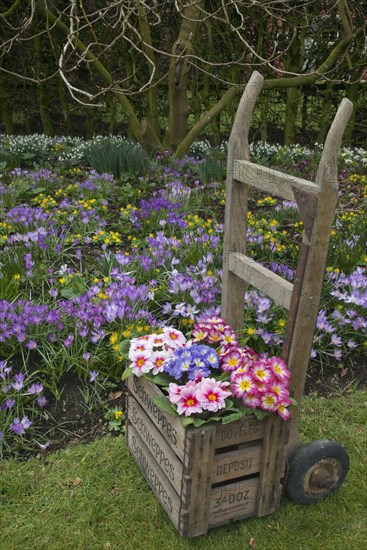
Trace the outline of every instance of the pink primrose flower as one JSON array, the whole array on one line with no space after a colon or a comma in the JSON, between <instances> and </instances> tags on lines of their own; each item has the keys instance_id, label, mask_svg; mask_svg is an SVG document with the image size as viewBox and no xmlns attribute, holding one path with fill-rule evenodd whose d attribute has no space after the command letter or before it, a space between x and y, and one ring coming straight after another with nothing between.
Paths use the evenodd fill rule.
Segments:
<instances>
[{"instance_id":1,"label":"pink primrose flower","mask_svg":"<svg viewBox=\"0 0 367 550\"><path fill-rule=\"evenodd\" d=\"M181 393L181 391L184 386L179 386L178 384L174 383L170 383L168 389L168 395L169 401L173 404L177 404L180 399Z\"/></svg>"},{"instance_id":2,"label":"pink primrose flower","mask_svg":"<svg viewBox=\"0 0 367 550\"><path fill-rule=\"evenodd\" d=\"M164 341L166 345L174 349L185 345L186 341L186 339L182 332L175 329L171 327L164 327L163 329Z\"/></svg>"},{"instance_id":3,"label":"pink primrose flower","mask_svg":"<svg viewBox=\"0 0 367 550\"><path fill-rule=\"evenodd\" d=\"M164 343L164 339L163 335L153 334L150 339L151 340L152 346L153 348L158 347L163 347Z\"/></svg>"},{"instance_id":4,"label":"pink primrose flower","mask_svg":"<svg viewBox=\"0 0 367 550\"><path fill-rule=\"evenodd\" d=\"M281 359L277 357L273 357L268 360L268 365L278 380L280 380L287 383L289 381L290 377L290 372L287 367L285 362Z\"/></svg>"},{"instance_id":5,"label":"pink primrose flower","mask_svg":"<svg viewBox=\"0 0 367 550\"><path fill-rule=\"evenodd\" d=\"M233 376L233 379L231 379L231 386L233 393L236 397L241 398L246 394L255 394L258 388L251 374L247 373L239 373Z\"/></svg>"},{"instance_id":6,"label":"pink primrose flower","mask_svg":"<svg viewBox=\"0 0 367 550\"><path fill-rule=\"evenodd\" d=\"M283 420L288 420L290 417L291 413L288 407L289 403L290 405L289 401L284 401L286 402L281 401L278 405L276 410Z\"/></svg>"},{"instance_id":7,"label":"pink primrose flower","mask_svg":"<svg viewBox=\"0 0 367 550\"><path fill-rule=\"evenodd\" d=\"M153 369L153 364L151 360L151 352L147 351L139 351L134 354L132 359L131 368L133 373L137 376L141 376Z\"/></svg>"},{"instance_id":8,"label":"pink primrose flower","mask_svg":"<svg viewBox=\"0 0 367 550\"><path fill-rule=\"evenodd\" d=\"M260 406L261 404L261 399L259 395L255 393L253 394L244 393L243 397L242 398L243 404L247 407L253 408L254 409Z\"/></svg>"},{"instance_id":9,"label":"pink primrose flower","mask_svg":"<svg viewBox=\"0 0 367 550\"><path fill-rule=\"evenodd\" d=\"M221 341L221 336L220 332L213 328L210 328L208 332L208 340L210 343L214 343L214 344L222 342Z\"/></svg>"},{"instance_id":10,"label":"pink primrose flower","mask_svg":"<svg viewBox=\"0 0 367 550\"><path fill-rule=\"evenodd\" d=\"M157 373L163 372L164 366L164 362L172 355L166 351L162 350L163 351L153 351L151 354L151 361L153 366L152 373L154 375L159 374Z\"/></svg>"},{"instance_id":11,"label":"pink primrose flower","mask_svg":"<svg viewBox=\"0 0 367 550\"><path fill-rule=\"evenodd\" d=\"M234 345L236 346L238 345L238 341L236 333L229 327L226 327L223 332L222 341L226 344Z\"/></svg>"},{"instance_id":12,"label":"pink primrose flower","mask_svg":"<svg viewBox=\"0 0 367 550\"><path fill-rule=\"evenodd\" d=\"M191 386L184 386L181 390L180 399L177 403L177 414L185 414L185 416L189 416L196 413L201 413L203 409L202 408L201 404L198 399L196 393L196 387Z\"/></svg>"},{"instance_id":13,"label":"pink primrose flower","mask_svg":"<svg viewBox=\"0 0 367 550\"><path fill-rule=\"evenodd\" d=\"M267 384L272 380L273 374L266 361L262 359L256 362L255 362L251 370L256 380L262 383Z\"/></svg>"},{"instance_id":14,"label":"pink primrose flower","mask_svg":"<svg viewBox=\"0 0 367 550\"><path fill-rule=\"evenodd\" d=\"M246 346L247 347L241 348L241 352L244 362L246 363L250 361L256 361L259 359L260 355L251 348Z\"/></svg>"},{"instance_id":15,"label":"pink primrose flower","mask_svg":"<svg viewBox=\"0 0 367 550\"><path fill-rule=\"evenodd\" d=\"M273 412L277 409L278 401L277 396L271 392L267 392L262 395L261 400L261 405L260 405L262 409Z\"/></svg>"},{"instance_id":16,"label":"pink primrose flower","mask_svg":"<svg viewBox=\"0 0 367 550\"><path fill-rule=\"evenodd\" d=\"M151 351L152 347L151 343L148 338L142 336L138 338L133 338L130 343L129 355L129 359L133 361L134 355L138 352L142 352Z\"/></svg>"},{"instance_id":17,"label":"pink primrose flower","mask_svg":"<svg viewBox=\"0 0 367 550\"><path fill-rule=\"evenodd\" d=\"M242 356L240 350L236 347L227 349L225 353L220 355L220 365L222 371L234 371L241 367L243 364Z\"/></svg>"},{"instance_id":18,"label":"pink primrose flower","mask_svg":"<svg viewBox=\"0 0 367 550\"><path fill-rule=\"evenodd\" d=\"M193 342L198 342L205 339L208 335L207 331L206 331L198 326L195 327L197 328L194 328L191 334L192 338L195 341Z\"/></svg>"},{"instance_id":19,"label":"pink primrose flower","mask_svg":"<svg viewBox=\"0 0 367 550\"><path fill-rule=\"evenodd\" d=\"M268 388L271 392L275 394L279 400L284 400L289 398L289 392L286 386L287 385L282 384L279 380L274 379L271 383L268 384Z\"/></svg>"},{"instance_id":20,"label":"pink primrose flower","mask_svg":"<svg viewBox=\"0 0 367 550\"><path fill-rule=\"evenodd\" d=\"M254 380L254 381L257 387L257 390L256 390L258 394L262 394L268 391L268 387L266 383L258 381L255 377Z\"/></svg>"},{"instance_id":21,"label":"pink primrose flower","mask_svg":"<svg viewBox=\"0 0 367 550\"><path fill-rule=\"evenodd\" d=\"M251 368L254 362L250 361L246 363L243 363L239 368L234 371L231 371L230 378L231 381L235 379L235 378L238 374L247 373L251 374L252 377L252 375Z\"/></svg>"},{"instance_id":22,"label":"pink primrose flower","mask_svg":"<svg viewBox=\"0 0 367 550\"><path fill-rule=\"evenodd\" d=\"M216 412L226 406L225 399L231 395L231 391L225 388L230 384L227 382L217 382L214 378L204 379L197 385L197 391L196 395L203 409L203 410L207 410L212 412Z\"/></svg>"}]
</instances>

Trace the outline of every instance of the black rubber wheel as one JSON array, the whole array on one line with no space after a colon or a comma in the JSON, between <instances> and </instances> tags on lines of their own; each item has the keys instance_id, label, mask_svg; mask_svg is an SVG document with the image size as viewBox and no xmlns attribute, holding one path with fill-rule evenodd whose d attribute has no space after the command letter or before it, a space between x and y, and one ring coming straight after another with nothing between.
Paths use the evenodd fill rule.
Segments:
<instances>
[{"instance_id":1,"label":"black rubber wheel","mask_svg":"<svg viewBox=\"0 0 367 550\"><path fill-rule=\"evenodd\" d=\"M301 448L291 460L289 464L289 468L286 486L286 494L290 499L299 504L308 505L322 500L337 490L341 485L345 479L349 470L349 458L347 453L343 447L334 440L326 439L322 439L313 442Z\"/></svg>"}]
</instances>

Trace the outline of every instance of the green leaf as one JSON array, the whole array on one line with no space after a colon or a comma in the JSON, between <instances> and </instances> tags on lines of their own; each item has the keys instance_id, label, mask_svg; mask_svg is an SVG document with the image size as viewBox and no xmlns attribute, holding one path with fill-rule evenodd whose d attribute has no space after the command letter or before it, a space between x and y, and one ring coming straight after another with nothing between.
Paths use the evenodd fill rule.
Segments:
<instances>
[{"instance_id":1,"label":"green leaf","mask_svg":"<svg viewBox=\"0 0 367 550\"><path fill-rule=\"evenodd\" d=\"M261 409L253 409L252 411L254 415L257 419L261 421L270 415L270 413Z\"/></svg>"},{"instance_id":2,"label":"green leaf","mask_svg":"<svg viewBox=\"0 0 367 550\"><path fill-rule=\"evenodd\" d=\"M221 381L226 381L230 379L230 372L226 371L225 371L218 377L216 377L216 380Z\"/></svg>"},{"instance_id":3,"label":"green leaf","mask_svg":"<svg viewBox=\"0 0 367 550\"><path fill-rule=\"evenodd\" d=\"M234 404L234 402L232 400L228 399L226 401L226 410L228 410L232 408Z\"/></svg>"},{"instance_id":4,"label":"green leaf","mask_svg":"<svg viewBox=\"0 0 367 550\"><path fill-rule=\"evenodd\" d=\"M199 427L208 422L212 420L211 419L205 420L199 418L193 417L193 424L195 427Z\"/></svg>"},{"instance_id":5,"label":"green leaf","mask_svg":"<svg viewBox=\"0 0 367 550\"><path fill-rule=\"evenodd\" d=\"M215 415L210 417L206 422L221 422L223 417L223 415L221 414L217 415Z\"/></svg>"},{"instance_id":6,"label":"green leaf","mask_svg":"<svg viewBox=\"0 0 367 550\"><path fill-rule=\"evenodd\" d=\"M130 348L130 340L125 340L119 343L119 351L121 355L128 355Z\"/></svg>"},{"instance_id":7,"label":"green leaf","mask_svg":"<svg viewBox=\"0 0 367 550\"><path fill-rule=\"evenodd\" d=\"M121 422L120 422L116 420L111 420L109 423L109 429L112 431L120 431L122 427Z\"/></svg>"},{"instance_id":8,"label":"green leaf","mask_svg":"<svg viewBox=\"0 0 367 550\"><path fill-rule=\"evenodd\" d=\"M188 427L188 426L193 424L193 418L189 416L187 417L183 417L181 420L181 422L184 428Z\"/></svg>"},{"instance_id":9,"label":"green leaf","mask_svg":"<svg viewBox=\"0 0 367 550\"><path fill-rule=\"evenodd\" d=\"M157 385L162 386L168 386L172 379L168 374L164 373L159 373L159 374L152 376L152 382Z\"/></svg>"},{"instance_id":10,"label":"green leaf","mask_svg":"<svg viewBox=\"0 0 367 550\"><path fill-rule=\"evenodd\" d=\"M216 416L210 416L210 417L206 419L202 419L194 416L183 417L181 420L183 427L187 427L191 425L198 427L211 422L219 422L221 421L223 417L219 415L214 415Z\"/></svg>"},{"instance_id":11,"label":"green leaf","mask_svg":"<svg viewBox=\"0 0 367 550\"><path fill-rule=\"evenodd\" d=\"M61 295L62 296L67 299L77 298L77 297L81 296L82 292L73 288L69 287L70 288L63 288L60 293Z\"/></svg>"},{"instance_id":12,"label":"green leaf","mask_svg":"<svg viewBox=\"0 0 367 550\"><path fill-rule=\"evenodd\" d=\"M127 367L124 371L121 377L121 381L123 381L125 380L133 374L133 372L131 368L129 367Z\"/></svg>"},{"instance_id":13,"label":"green leaf","mask_svg":"<svg viewBox=\"0 0 367 550\"><path fill-rule=\"evenodd\" d=\"M241 419L245 417L247 415L251 414L249 411L248 413L246 409L243 409L239 411L226 416L222 417L222 422L223 424L227 424Z\"/></svg>"},{"instance_id":14,"label":"green leaf","mask_svg":"<svg viewBox=\"0 0 367 550\"><path fill-rule=\"evenodd\" d=\"M179 416L176 410L173 406L169 401L167 397L163 396L157 396L153 398L153 402L161 409L171 415L175 416Z\"/></svg>"}]
</instances>

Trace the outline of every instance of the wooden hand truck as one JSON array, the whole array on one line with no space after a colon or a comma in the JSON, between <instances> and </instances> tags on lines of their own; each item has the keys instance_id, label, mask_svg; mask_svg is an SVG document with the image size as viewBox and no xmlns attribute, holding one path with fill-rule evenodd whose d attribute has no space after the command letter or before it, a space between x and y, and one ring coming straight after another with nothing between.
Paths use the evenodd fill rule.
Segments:
<instances>
[{"instance_id":1,"label":"wooden hand truck","mask_svg":"<svg viewBox=\"0 0 367 550\"><path fill-rule=\"evenodd\" d=\"M322 499L339 488L348 472L349 460L345 449L333 440L325 439L303 446L298 432L299 414L316 323L331 231L338 195L337 168L337 157L343 134L353 109L352 103L347 99L342 100L326 139L315 182L308 181L250 162L248 142L249 122L257 98L262 88L263 78L258 72L254 72L246 87L238 108L228 145L222 299L221 314L236 331L244 328L244 296L247 283L264 293L280 305L288 309L288 319L282 353L282 357L291 372L291 394L297 402L297 407L292 408L291 421L286 422L275 416L268 420L263 442L263 464L260 477L257 510L256 515L260 516L274 512L280 503L284 486L289 497L301 504L308 504ZM264 267L246 255L247 205L249 191L251 187L297 203L304 228L294 283L292 284Z\"/></svg>"},{"instance_id":2,"label":"wooden hand truck","mask_svg":"<svg viewBox=\"0 0 367 550\"><path fill-rule=\"evenodd\" d=\"M155 398L162 395L160 388L143 377L127 378L127 415L126 432L128 448L152 490L181 536L192 537L207 533L208 529L233 521L275 513L280 503L286 481L288 495L300 503L307 504L322 499L340 486L348 471L349 461L346 451L334 441L325 439L303 447L298 432L298 418L317 315L330 234L338 192L336 169L341 138L352 109L352 104L344 98L328 134L315 183L281 173L248 161L248 133L250 116L263 82L262 76L255 71L250 80L239 105L229 142L224 240L222 315L235 330L242 330L244 323L244 300L246 283L251 284L290 310L282 355L291 371L291 393L299 405L293 408L291 421L284 421L276 414L259 421L252 415L227 424L211 422L199 427L183 427L181 419L162 410L155 404ZM304 226L304 230L295 280L293 285L246 256L246 220L248 192L251 186L297 203Z\"/></svg>"}]
</instances>

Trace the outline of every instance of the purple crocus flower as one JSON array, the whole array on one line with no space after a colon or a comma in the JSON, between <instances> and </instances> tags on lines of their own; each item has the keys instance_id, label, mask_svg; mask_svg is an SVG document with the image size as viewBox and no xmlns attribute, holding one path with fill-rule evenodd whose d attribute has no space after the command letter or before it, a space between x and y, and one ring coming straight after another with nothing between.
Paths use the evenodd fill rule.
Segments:
<instances>
[{"instance_id":1,"label":"purple crocus flower","mask_svg":"<svg viewBox=\"0 0 367 550\"><path fill-rule=\"evenodd\" d=\"M6 361L0 361L0 378L4 380L8 377L7 376L11 371L11 367L7 367L6 364L7 364Z\"/></svg>"},{"instance_id":2,"label":"purple crocus flower","mask_svg":"<svg viewBox=\"0 0 367 550\"><path fill-rule=\"evenodd\" d=\"M5 401L5 410L8 409L8 410L12 409L16 402L15 399L9 398Z\"/></svg>"},{"instance_id":3,"label":"purple crocus flower","mask_svg":"<svg viewBox=\"0 0 367 550\"><path fill-rule=\"evenodd\" d=\"M25 344L28 349L32 350L37 348L37 342L33 340L30 340Z\"/></svg>"},{"instance_id":4,"label":"purple crocus flower","mask_svg":"<svg viewBox=\"0 0 367 550\"><path fill-rule=\"evenodd\" d=\"M74 336L71 334L70 333L64 341L63 339L63 343L66 348L72 347L71 346L74 339Z\"/></svg>"},{"instance_id":5,"label":"purple crocus flower","mask_svg":"<svg viewBox=\"0 0 367 550\"><path fill-rule=\"evenodd\" d=\"M25 377L23 373L17 373L19 374L15 374L14 377L15 382L11 384L14 390L18 391L23 388L24 384L24 379Z\"/></svg>"},{"instance_id":6,"label":"purple crocus flower","mask_svg":"<svg viewBox=\"0 0 367 550\"><path fill-rule=\"evenodd\" d=\"M94 382L97 378L99 374L99 372L94 370L93 370L89 372L90 377L89 381L92 382Z\"/></svg>"},{"instance_id":7,"label":"purple crocus flower","mask_svg":"<svg viewBox=\"0 0 367 550\"><path fill-rule=\"evenodd\" d=\"M34 383L27 389L26 394L32 395L36 394L40 394L42 392L44 388L42 384L40 383Z\"/></svg>"},{"instance_id":8,"label":"purple crocus flower","mask_svg":"<svg viewBox=\"0 0 367 550\"><path fill-rule=\"evenodd\" d=\"M17 417L13 419L13 421L10 425L10 429L15 433L18 435L21 435L25 434L25 430L29 428L30 427L32 423L29 419L27 415L25 415L21 420Z\"/></svg>"},{"instance_id":9,"label":"purple crocus flower","mask_svg":"<svg viewBox=\"0 0 367 550\"><path fill-rule=\"evenodd\" d=\"M47 401L46 397L42 395L37 398L37 403L40 408L44 408L46 406L47 402Z\"/></svg>"}]
</instances>

